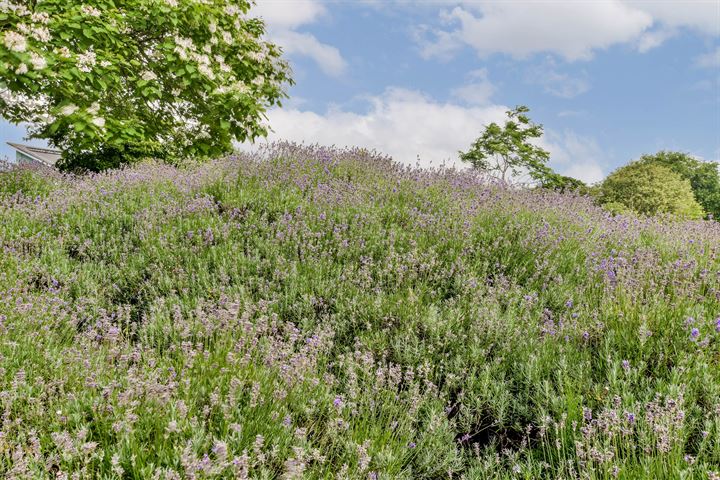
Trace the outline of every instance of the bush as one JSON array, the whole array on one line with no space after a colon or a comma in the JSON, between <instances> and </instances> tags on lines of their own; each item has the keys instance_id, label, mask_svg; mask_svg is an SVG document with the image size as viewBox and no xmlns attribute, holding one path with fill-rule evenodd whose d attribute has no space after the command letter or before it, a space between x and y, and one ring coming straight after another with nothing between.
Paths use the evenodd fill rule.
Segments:
<instances>
[{"instance_id":1,"label":"bush","mask_svg":"<svg viewBox=\"0 0 720 480\"><path fill-rule=\"evenodd\" d=\"M165 150L160 143L142 143L138 144L112 145L103 145L94 151L72 152L67 153L57 162L57 167L64 171L76 173L98 172L111 169L117 169L137 162L143 159L151 158L161 160L169 160Z\"/></svg>"},{"instance_id":2,"label":"bush","mask_svg":"<svg viewBox=\"0 0 720 480\"><path fill-rule=\"evenodd\" d=\"M661 151L653 155L644 155L639 159L639 163L660 165L668 168L690 182L696 200L702 206L706 213L710 214L715 218L720 218L720 173L717 162L707 162L696 159L686 153L669 151Z\"/></svg>"},{"instance_id":3,"label":"bush","mask_svg":"<svg viewBox=\"0 0 720 480\"><path fill-rule=\"evenodd\" d=\"M603 204L623 205L636 213L647 215L653 215L665 213L691 219L701 218L704 214L703 210L694 197L690 182L668 168L657 164L634 162L615 171L602 183L599 201Z\"/></svg>"}]
</instances>

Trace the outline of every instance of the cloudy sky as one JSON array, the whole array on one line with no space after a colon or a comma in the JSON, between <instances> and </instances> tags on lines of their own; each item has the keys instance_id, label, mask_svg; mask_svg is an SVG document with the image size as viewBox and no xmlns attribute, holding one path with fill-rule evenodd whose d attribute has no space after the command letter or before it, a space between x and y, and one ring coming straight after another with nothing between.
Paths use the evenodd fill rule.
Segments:
<instances>
[{"instance_id":1,"label":"cloudy sky","mask_svg":"<svg viewBox=\"0 0 720 480\"><path fill-rule=\"evenodd\" d=\"M530 117L546 127L543 143L552 153L551 165L560 172L592 182L639 155L664 149L683 150L708 160L720 160L720 0L577 0L573 1L327 0L258 0L253 13L266 19L270 38L282 45L293 66L296 83L285 106L268 113L273 139L281 138L314 143L364 146L388 153L401 162L426 165L457 162L457 151L466 148L488 122L502 120L505 110L520 103L531 107ZM4 140L22 140L23 129L0 122Z\"/></svg>"}]
</instances>

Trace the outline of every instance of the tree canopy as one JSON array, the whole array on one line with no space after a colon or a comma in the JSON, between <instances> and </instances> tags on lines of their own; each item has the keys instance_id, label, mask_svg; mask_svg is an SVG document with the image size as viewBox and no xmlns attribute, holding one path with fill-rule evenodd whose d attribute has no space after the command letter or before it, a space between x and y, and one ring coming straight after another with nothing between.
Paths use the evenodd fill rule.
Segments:
<instances>
[{"instance_id":1,"label":"tree canopy","mask_svg":"<svg viewBox=\"0 0 720 480\"><path fill-rule=\"evenodd\" d=\"M571 177L555 173L554 173L543 176L545 177L541 179L539 186L542 188L564 192L575 192L583 194L588 194L591 188L581 180Z\"/></svg>"},{"instance_id":2,"label":"tree canopy","mask_svg":"<svg viewBox=\"0 0 720 480\"><path fill-rule=\"evenodd\" d=\"M710 214L716 219L720 219L720 173L717 162L707 162L699 160L686 153L671 151L661 151L652 155L642 155L638 162L646 164L657 164L668 168L690 182L693 192L698 203L702 206L706 213Z\"/></svg>"},{"instance_id":3,"label":"tree canopy","mask_svg":"<svg viewBox=\"0 0 720 480\"><path fill-rule=\"evenodd\" d=\"M692 219L701 218L704 213L702 208L695 199L690 182L667 167L653 163L633 162L616 170L607 177L600 188L600 202L608 206L615 211L621 211L625 208L640 214L653 215L665 213Z\"/></svg>"},{"instance_id":4,"label":"tree canopy","mask_svg":"<svg viewBox=\"0 0 720 480\"><path fill-rule=\"evenodd\" d=\"M288 66L276 45L264 40L264 22L248 15L252 3L244 0L179 1L175 0L100 0L89 3L78 0L45 0L41 2L0 1L0 116L14 123L29 123L30 137L47 139L51 145L65 150L65 163L78 159L98 169L91 156L109 154L112 158L149 154L169 159L218 155L231 150L233 142L253 139L268 132L262 121L266 110L286 97L285 86L292 82Z\"/></svg>"},{"instance_id":5,"label":"tree canopy","mask_svg":"<svg viewBox=\"0 0 720 480\"><path fill-rule=\"evenodd\" d=\"M486 126L485 130L473 143L467 152L460 152L461 160L472 164L475 169L486 172L505 182L511 182L514 178L524 175L529 175L533 180L540 181L552 174L552 170L547 166L550 153L530 141L541 137L543 133L543 125L535 124L526 114L530 108L520 105L506 112L508 118L503 127L494 122Z\"/></svg>"}]
</instances>

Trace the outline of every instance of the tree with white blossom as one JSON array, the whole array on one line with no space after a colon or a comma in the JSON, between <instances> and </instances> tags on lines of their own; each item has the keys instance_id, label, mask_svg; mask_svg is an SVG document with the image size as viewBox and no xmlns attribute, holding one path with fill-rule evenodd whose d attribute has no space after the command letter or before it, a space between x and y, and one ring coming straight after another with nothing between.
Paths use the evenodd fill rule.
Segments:
<instances>
[{"instance_id":1,"label":"tree with white blossom","mask_svg":"<svg viewBox=\"0 0 720 480\"><path fill-rule=\"evenodd\" d=\"M126 0L120 3L109 0L46 0L20 1L0 0L0 116L14 123L28 123L30 137L47 139L51 145L63 149L65 166L95 170L112 167L142 156L155 156L174 161L190 157L199 158L223 154L232 149L233 142L250 140L267 134L267 126L263 123L265 111L286 98L285 87L292 83L289 66L282 58L280 48L264 39L265 27L261 20L251 17L252 2L244 0Z\"/></svg>"}]
</instances>

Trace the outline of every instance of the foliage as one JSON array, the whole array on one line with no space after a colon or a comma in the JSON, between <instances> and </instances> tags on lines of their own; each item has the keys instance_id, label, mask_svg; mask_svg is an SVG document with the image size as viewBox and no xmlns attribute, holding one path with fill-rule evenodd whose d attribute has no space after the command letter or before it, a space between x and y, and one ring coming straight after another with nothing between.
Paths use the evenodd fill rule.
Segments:
<instances>
[{"instance_id":1,"label":"foliage","mask_svg":"<svg viewBox=\"0 0 720 480\"><path fill-rule=\"evenodd\" d=\"M275 45L263 40L264 24L248 15L250 4L247 0L212 0L204 1L148 0L110 1L46 0L41 2L0 1L0 116L14 123L31 123L31 137L48 139L51 144L67 152L66 167L96 169L117 164L116 153L145 155L162 147L162 157L176 159L213 156L230 151L234 141L242 141L266 134L267 128L261 122L266 109L277 104L285 96L284 85L290 82L288 66ZM100 155L99 163L89 166L85 164L94 154ZM80 159L80 165L73 165L73 159Z\"/></svg>"},{"instance_id":2,"label":"foliage","mask_svg":"<svg viewBox=\"0 0 720 480\"><path fill-rule=\"evenodd\" d=\"M0 199L0 455L0 478L161 478L539 479L546 478L617 479L717 478L720 450L720 223L612 216L583 197L538 189L530 191L491 185L459 172L411 170L365 152L279 144L266 152L178 168L155 163L92 176L48 178L49 172L33 173L56 189L41 199L19 195Z\"/></svg>"},{"instance_id":3,"label":"foliage","mask_svg":"<svg viewBox=\"0 0 720 480\"><path fill-rule=\"evenodd\" d=\"M99 172L123 167L128 163L128 159L151 159L171 161L172 159L162 145L147 141L138 144L130 143L115 145L102 144L92 151L76 152L72 151L64 153L63 157L58 162L56 166L62 170L76 173Z\"/></svg>"},{"instance_id":4,"label":"foliage","mask_svg":"<svg viewBox=\"0 0 720 480\"><path fill-rule=\"evenodd\" d=\"M460 152L461 160L472 164L475 169L498 176L503 182L510 182L515 177L527 174L534 180L541 180L553 174L546 164L549 158L549 153L543 149L531 143L532 139L541 138L543 131L542 125L534 124L526 114L530 110L525 106L518 106L511 110L506 112L508 118L503 127L494 122L486 126L485 130L475 141L467 152Z\"/></svg>"},{"instance_id":5,"label":"foliage","mask_svg":"<svg viewBox=\"0 0 720 480\"><path fill-rule=\"evenodd\" d=\"M56 173L50 171L49 167L34 165L17 165L7 164L7 167L0 162L0 199L16 196L35 198L42 198L47 196L57 185L60 181L61 177Z\"/></svg>"},{"instance_id":6,"label":"foliage","mask_svg":"<svg viewBox=\"0 0 720 480\"><path fill-rule=\"evenodd\" d=\"M585 195L589 190L589 187L581 180L555 173L550 173L552 174L545 175L540 182L540 187L546 189L554 190L562 192L577 192Z\"/></svg>"},{"instance_id":7,"label":"foliage","mask_svg":"<svg viewBox=\"0 0 720 480\"><path fill-rule=\"evenodd\" d=\"M694 197L690 182L668 168L654 163L633 162L616 170L607 177L601 187L600 202L604 204L620 204L637 213L651 215L666 213L694 219L703 217L703 210Z\"/></svg>"},{"instance_id":8,"label":"foliage","mask_svg":"<svg viewBox=\"0 0 720 480\"><path fill-rule=\"evenodd\" d=\"M720 171L716 162L707 162L696 159L686 153L669 151L661 151L652 155L642 155L638 162L662 165L672 170L683 178L690 181L695 198L707 213L716 218L720 218Z\"/></svg>"}]
</instances>

